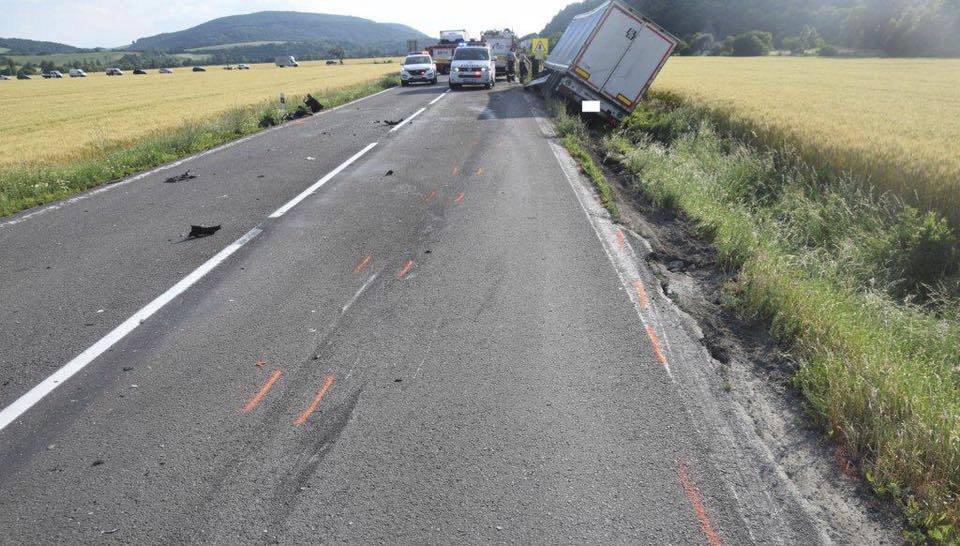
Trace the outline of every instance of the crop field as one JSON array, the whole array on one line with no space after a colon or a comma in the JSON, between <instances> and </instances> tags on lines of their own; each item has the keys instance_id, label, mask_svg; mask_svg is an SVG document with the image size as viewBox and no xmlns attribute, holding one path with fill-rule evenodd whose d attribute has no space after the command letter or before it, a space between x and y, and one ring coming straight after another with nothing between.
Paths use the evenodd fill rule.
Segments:
<instances>
[{"instance_id":1,"label":"crop field","mask_svg":"<svg viewBox=\"0 0 960 546\"><path fill-rule=\"evenodd\" d=\"M863 174L869 183L882 191L891 191L908 198L916 194L922 203L938 210L958 225L960 220L960 134L960 59L845 59L766 57L754 58L674 57L667 63L654 89L674 92L720 110L731 117L747 120L763 131L778 137L795 136L806 157L815 160L828 160L831 164Z\"/></svg>"},{"instance_id":2,"label":"crop field","mask_svg":"<svg viewBox=\"0 0 960 546\"><path fill-rule=\"evenodd\" d=\"M305 62L298 68L278 68L270 64L252 65L252 70L225 70L221 67L207 67L208 72L194 73L188 68L174 69L174 74L162 75L151 69L148 75L135 76L128 72L122 77L107 77L102 73L76 79L13 81L0 82L0 145L0 166L47 160L60 162L85 157L93 148L125 142L156 132L181 126L186 122L206 118L235 107L276 100L281 92L291 95L330 90L378 79L399 70L397 62L376 64L371 59L347 61L343 66L327 66L321 62Z\"/></svg>"}]
</instances>

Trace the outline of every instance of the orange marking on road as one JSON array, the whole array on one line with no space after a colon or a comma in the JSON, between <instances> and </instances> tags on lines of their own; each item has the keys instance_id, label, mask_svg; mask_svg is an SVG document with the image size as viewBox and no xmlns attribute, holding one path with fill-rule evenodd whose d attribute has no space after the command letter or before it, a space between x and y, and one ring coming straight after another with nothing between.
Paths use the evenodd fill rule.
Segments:
<instances>
[{"instance_id":1,"label":"orange marking on road","mask_svg":"<svg viewBox=\"0 0 960 546\"><path fill-rule=\"evenodd\" d=\"M683 488L688 501L692 506L699 522L700 528L711 546L722 546L722 542L716 530L714 529L708 514L700 491L692 481L688 475L684 464L680 461L679 472L679 479Z\"/></svg>"},{"instance_id":2,"label":"orange marking on road","mask_svg":"<svg viewBox=\"0 0 960 546\"><path fill-rule=\"evenodd\" d=\"M429 203L436 197L438 192L435 188L434 190L432 190L424 197L423 201L424 205Z\"/></svg>"},{"instance_id":3,"label":"orange marking on road","mask_svg":"<svg viewBox=\"0 0 960 546\"><path fill-rule=\"evenodd\" d=\"M332 374L328 374L325 379L323 385L309 405L305 409L293 422L294 426L299 426L305 423L313 412L314 412L325 395L334 382L334 377Z\"/></svg>"},{"instance_id":4,"label":"orange marking on road","mask_svg":"<svg viewBox=\"0 0 960 546\"><path fill-rule=\"evenodd\" d=\"M660 342L655 332L652 327L648 325L646 328L649 337L652 344L655 355L662 365L667 366L667 360L665 356L662 351L661 347Z\"/></svg>"},{"instance_id":5,"label":"orange marking on road","mask_svg":"<svg viewBox=\"0 0 960 546\"><path fill-rule=\"evenodd\" d=\"M476 172L476 176L482 176L483 172L483 171L482 167L479 167Z\"/></svg>"},{"instance_id":6,"label":"orange marking on road","mask_svg":"<svg viewBox=\"0 0 960 546\"><path fill-rule=\"evenodd\" d=\"M454 167L453 172L453 176L459 176L460 174L460 168L458 167Z\"/></svg>"},{"instance_id":7,"label":"orange marking on road","mask_svg":"<svg viewBox=\"0 0 960 546\"><path fill-rule=\"evenodd\" d=\"M643 311L649 308L649 300L646 293L645 288L642 281L638 280L634 282L634 287L638 297L640 307Z\"/></svg>"},{"instance_id":8,"label":"orange marking on road","mask_svg":"<svg viewBox=\"0 0 960 546\"><path fill-rule=\"evenodd\" d=\"M461 204L465 198L463 191L456 196L455 201L456 204Z\"/></svg>"},{"instance_id":9,"label":"orange marking on road","mask_svg":"<svg viewBox=\"0 0 960 546\"><path fill-rule=\"evenodd\" d=\"M365 257L362 261L357 264L353 271L354 274L359 274L367 267L372 263L373 259L373 255L371 254Z\"/></svg>"},{"instance_id":10,"label":"orange marking on road","mask_svg":"<svg viewBox=\"0 0 960 546\"><path fill-rule=\"evenodd\" d=\"M396 278L399 280L404 278L409 272L412 268L414 262L412 259L407 261L400 271L396 274Z\"/></svg>"},{"instance_id":11,"label":"orange marking on road","mask_svg":"<svg viewBox=\"0 0 960 546\"><path fill-rule=\"evenodd\" d=\"M268 363L265 361L261 360L255 363L258 368L262 368Z\"/></svg>"},{"instance_id":12,"label":"orange marking on road","mask_svg":"<svg viewBox=\"0 0 960 546\"><path fill-rule=\"evenodd\" d=\"M278 369L273 371L270 376L264 384L252 398L245 404L241 410L241 413L246 414L256 408L272 387L282 376L282 371Z\"/></svg>"},{"instance_id":13,"label":"orange marking on road","mask_svg":"<svg viewBox=\"0 0 960 546\"><path fill-rule=\"evenodd\" d=\"M625 237L623 231L618 229L616 233L617 240L618 246L621 249L625 248Z\"/></svg>"}]
</instances>

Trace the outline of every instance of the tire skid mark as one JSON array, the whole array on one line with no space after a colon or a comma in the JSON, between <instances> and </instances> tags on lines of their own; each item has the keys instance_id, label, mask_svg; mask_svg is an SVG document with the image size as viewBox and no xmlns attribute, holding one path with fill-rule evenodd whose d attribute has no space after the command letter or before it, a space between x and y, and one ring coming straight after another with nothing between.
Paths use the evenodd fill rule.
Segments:
<instances>
[{"instance_id":1,"label":"tire skid mark","mask_svg":"<svg viewBox=\"0 0 960 546\"><path fill-rule=\"evenodd\" d=\"M281 369L275 369L270 375L267 380L255 394L244 405L241 409L241 414L247 414L253 411L257 407L273 386L283 375Z\"/></svg>"},{"instance_id":2,"label":"tire skid mark","mask_svg":"<svg viewBox=\"0 0 960 546\"><path fill-rule=\"evenodd\" d=\"M722 546L723 542L714 528L710 519L700 491L688 475L685 464L680 460L678 474L679 480L687 499L694 511L699 523L700 529L711 546Z\"/></svg>"},{"instance_id":3,"label":"tire skid mark","mask_svg":"<svg viewBox=\"0 0 960 546\"><path fill-rule=\"evenodd\" d=\"M353 275L358 275L364 271L373 261L374 257L373 254L369 254L360 261L356 266L353 271Z\"/></svg>"},{"instance_id":4,"label":"tire skid mark","mask_svg":"<svg viewBox=\"0 0 960 546\"><path fill-rule=\"evenodd\" d=\"M294 427L303 425L316 410L322 400L334 382L334 378L333 374L327 374L323 384L320 389L310 403L293 422Z\"/></svg>"},{"instance_id":5,"label":"tire skid mark","mask_svg":"<svg viewBox=\"0 0 960 546\"><path fill-rule=\"evenodd\" d=\"M412 268L415 260L408 259L402 268L397 272L396 277L398 280L402 280L409 272Z\"/></svg>"}]
</instances>

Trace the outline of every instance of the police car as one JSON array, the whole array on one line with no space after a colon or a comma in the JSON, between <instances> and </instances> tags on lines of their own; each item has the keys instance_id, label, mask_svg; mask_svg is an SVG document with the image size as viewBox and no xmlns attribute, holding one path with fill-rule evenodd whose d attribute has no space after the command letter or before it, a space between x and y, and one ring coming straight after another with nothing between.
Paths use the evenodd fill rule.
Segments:
<instances>
[{"instance_id":1,"label":"police car","mask_svg":"<svg viewBox=\"0 0 960 546\"><path fill-rule=\"evenodd\" d=\"M449 84L451 89L457 89L465 85L481 85L489 89L495 85L496 72L495 61L491 54L490 48L485 43L471 42L460 46L455 50L451 65Z\"/></svg>"},{"instance_id":2,"label":"police car","mask_svg":"<svg viewBox=\"0 0 960 546\"><path fill-rule=\"evenodd\" d=\"M409 53L405 58L401 70L401 85L406 86L411 83L418 82L424 82L432 84L437 84L437 67L430 55L425 52Z\"/></svg>"}]
</instances>

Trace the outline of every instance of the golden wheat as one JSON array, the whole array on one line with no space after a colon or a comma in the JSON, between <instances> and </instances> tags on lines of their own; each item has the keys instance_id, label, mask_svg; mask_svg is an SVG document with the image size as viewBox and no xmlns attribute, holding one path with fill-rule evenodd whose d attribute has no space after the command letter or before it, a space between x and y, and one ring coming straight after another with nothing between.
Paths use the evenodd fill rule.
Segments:
<instances>
[{"instance_id":1,"label":"golden wheat","mask_svg":"<svg viewBox=\"0 0 960 546\"><path fill-rule=\"evenodd\" d=\"M673 92L738 116L774 133L795 135L809 156L858 173L881 190L892 191L908 199L918 195L921 202L958 221L960 205L960 59L842 59L771 57L747 58L704 57L674 57L667 63L654 89Z\"/></svg>"},{"instance_id":2,"label":"golden wheat","mask_svg":"<svg viewBox=\"0 0 960 546\"><path fill-rule=\"evenodd\" d=\"M249 71L225 70L221 67L208 67L206 72L193 73L190 68L174 68L174 74L162 75L151 69L148 75L132 75L129 71L123 77L107 77L101 73L75 79L15 81L0 81L0 165L41 160L68 161L82 155L91 146L129 141L158 130L168 129L239 106L270 100L277 101L281 92L290 95L334 89L376 79L399 70L397 62L375 64L372 59L347 61L344 66L328 66L321 62L305 62L298 68L278 68L269 64L255 64Z\"/></svg>"}]
</instances>

